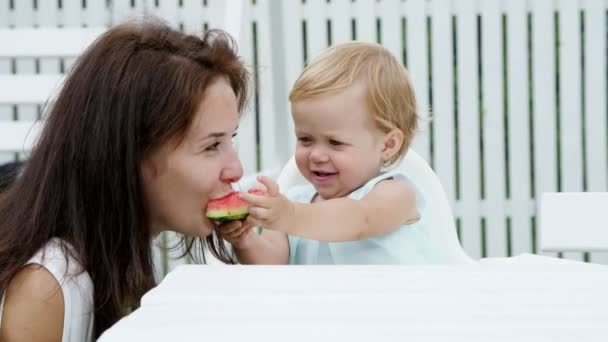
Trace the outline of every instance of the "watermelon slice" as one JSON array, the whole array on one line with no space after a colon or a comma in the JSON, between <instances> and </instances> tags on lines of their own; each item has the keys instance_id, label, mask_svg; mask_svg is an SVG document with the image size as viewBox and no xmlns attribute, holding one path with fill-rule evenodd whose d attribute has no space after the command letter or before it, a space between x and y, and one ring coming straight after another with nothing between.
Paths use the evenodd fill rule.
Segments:
<instances>
[{"instance_id":1,"label":"watermelon slice","mask_svg":"<svg viewBox=\"0 0 608 342\"><path fill-rule=\"evenodd\" d=\"M222 223L237 220L245 219L248 215L248 203L240 199L239 192L234 191L223 197L209 201L207 206L206 217L217 222ZM260 189L252 189L247 192L254 194L262 195L266 192Z\"/></svg>"}]
</instances>

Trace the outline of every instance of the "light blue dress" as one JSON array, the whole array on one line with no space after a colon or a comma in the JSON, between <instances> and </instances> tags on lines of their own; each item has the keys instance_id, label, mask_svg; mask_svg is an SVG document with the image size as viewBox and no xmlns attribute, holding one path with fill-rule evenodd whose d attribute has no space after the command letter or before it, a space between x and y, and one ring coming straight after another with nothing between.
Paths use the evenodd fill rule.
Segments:
<instances>
[{"instance_id":1,"label":"light blue dress","mask_svg":"<svg viewBox=\"0 0 608 342\"><path fill-rule=\"evenodd\" d=\"M402 179L412 185L416 190L416 204L421 217L418 222L408 225L403 225L384 235L356 241L336 242L331 243L294 236L289 236L290 255L289 264L428 264L437 263L438 257L432 246L426 219L426 203L421 194L405 175L397 171L388 171L381 174L347 196L352 199L359 200L369 193L378 182L389 178ZM316 194L316 191L312 185L293 187L286 195L290 200L300 203L310 203Z\"/></svg>"}]
</instances>

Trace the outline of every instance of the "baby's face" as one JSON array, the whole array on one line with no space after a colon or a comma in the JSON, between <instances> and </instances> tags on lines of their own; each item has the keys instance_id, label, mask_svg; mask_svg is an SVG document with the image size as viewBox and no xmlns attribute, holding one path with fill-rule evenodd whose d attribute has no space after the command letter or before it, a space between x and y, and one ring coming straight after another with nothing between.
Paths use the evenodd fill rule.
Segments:
<instances>
[{"instance_id":1,"label":"baby's face","mask_svg":"<svg viewBox=\"0 0 608 342\"><path fill-rule=\"evenodd\" d=\"M297 140L297 144L295 157L298 167L307 180L313 184L322 200L343 197L358 188L377 175L383 164L382 152L384 148L385 136L376 126L367 109L365 87L363 83L357 83L344 91L311 99L292 102L292 110Z\"/></svg>"}]
</instances>

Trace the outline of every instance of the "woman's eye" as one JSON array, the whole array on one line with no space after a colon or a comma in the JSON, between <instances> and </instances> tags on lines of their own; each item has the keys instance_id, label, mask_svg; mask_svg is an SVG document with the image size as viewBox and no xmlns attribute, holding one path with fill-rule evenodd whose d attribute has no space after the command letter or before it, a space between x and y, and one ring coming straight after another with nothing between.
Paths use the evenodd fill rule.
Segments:
<instances>
[{"instance_id":1,"label":"woman's eye","mask_svg":"<svg viewBox=\"0 0 608 342\"><path fill-rule=\"evenodd\" d=\"M205 148L205 151L217 151L219 147L220 143L221 142L215 142L215 143Z\"/></svg>"}]
</instances>

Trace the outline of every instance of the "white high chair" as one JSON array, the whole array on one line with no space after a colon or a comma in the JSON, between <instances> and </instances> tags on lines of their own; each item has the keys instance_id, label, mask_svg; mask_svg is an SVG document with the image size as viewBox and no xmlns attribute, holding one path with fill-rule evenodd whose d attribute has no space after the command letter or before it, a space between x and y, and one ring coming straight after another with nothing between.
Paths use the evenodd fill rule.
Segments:
<instances>
[{"instance_id":1,"label":"white high chair","mask_svg":"<svg viewBox=\"0 0 608 342\"><path fill-rule=\"evenodd\" d=\"M473 259L464 252L458 240L452 212L447 197L438 177L425 160L414 151L410 149L402 161L394 168L406 174L424 196L428 206L430 233L432 241L439 255L440 263L449 264L475 263ZM282 169L277 179L280 190L284 193L288 189L294 186L307 184L306 180L297 167L293 156Z\"/></svg>"}]
</instances>

